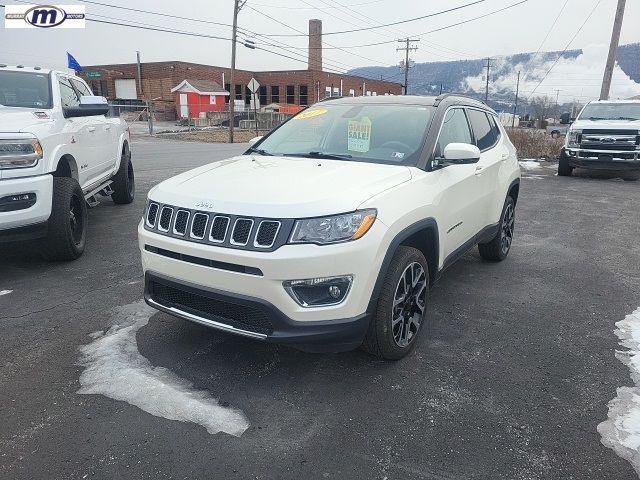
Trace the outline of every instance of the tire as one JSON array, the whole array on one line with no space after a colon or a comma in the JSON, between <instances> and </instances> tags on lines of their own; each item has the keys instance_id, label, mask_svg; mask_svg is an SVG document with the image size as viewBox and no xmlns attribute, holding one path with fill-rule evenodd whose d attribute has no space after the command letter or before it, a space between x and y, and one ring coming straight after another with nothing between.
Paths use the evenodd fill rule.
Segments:
<instances>
[{"instance_id":1,"label":"tire","mask_svg":"<svg viewBox=\"0 0 640 480\"><path fill-rule=\"evenodd\" d=\"M551 133L551 137L555 139L560 137L560 132L556 131L554 131Z\"/></svg>"},{"instance_id":2,"label":"tire","mask_svg":"<svg viewBox=\"0 0 640 480\"><path fill-rule=\"evenodd\" d=\"M82 191L76 179L64 177L54 177L53 184L52 213L48 221L48 233L40 242L40 253L45 259L58 261L75 260L83 254L85 248L88 216L87 207Z\"/></svg>"},{"instance_id":3,"label":"tire","mask_svg":"<svg viewBox=\"0 0 640 480\"><path fill-rule=\"evenodd\" d=\"M112 200L115 204L128 204L132 203L135 197L135 178L133 166L131 162L131 156L129 148L125 145L122 152L120 165L118 170L113 179L112 187L114 191L111 196Z\"/></svg>"},{"instance_id":4,"label":"tire","mask_svg":"<svg viewBox=\"0 0 640 480\"><path fill-rule=\"evenodd\" d=\"M397 250L385 275L382 288L377 302L376 309L369 325L362 347L366 352L386 360L398 360L407 355L414 347L417 341L417 337L425 322L429 288L429 271L428 264L422 252L412 247L402 246ZM409 295L403 293L410 282ZM406 281L411 275L417 283Z\"/></svg>"},{"instance_id":5,"label":"tire","mask_svg":"<svg viewBox=\"0 0 640 480\"><path fill-rule=\"evenodd\" d=\"M478 244L478 249L481 257L486 260L495 262L504 260L507 256L510 250L512 244L515 222L515 203L512 197L508 196L506 200L501 214L498 231L494 237L488 242Z\"/></svg>"},{"instance_id":6,"label":"tire","mask_svg":"<svg viewBox=\"0 0 640 480\"><path fill-rule=\"evenodd\" d=\"M571 176L574 167L570 166L567 159L566 155L563 151L560 155L558 166L558 176Z\"/></svg>"}]
</instances>

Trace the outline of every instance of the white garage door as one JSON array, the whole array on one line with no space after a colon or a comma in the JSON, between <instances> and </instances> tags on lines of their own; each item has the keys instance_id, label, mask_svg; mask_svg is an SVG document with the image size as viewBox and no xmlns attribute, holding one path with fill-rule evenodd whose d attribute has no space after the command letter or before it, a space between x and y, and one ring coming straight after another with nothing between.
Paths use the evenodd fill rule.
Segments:
<instances>
[{"instance_id":1,"label":"white garage door","mask_svg":"<svg viewBox=\"0 0 640 480\"><path fill-rule=\"evenodd\" d=\"M136 79L115 79L115 88L116 98L123 99L137 99Z\"/></svg>"}]
</instances>

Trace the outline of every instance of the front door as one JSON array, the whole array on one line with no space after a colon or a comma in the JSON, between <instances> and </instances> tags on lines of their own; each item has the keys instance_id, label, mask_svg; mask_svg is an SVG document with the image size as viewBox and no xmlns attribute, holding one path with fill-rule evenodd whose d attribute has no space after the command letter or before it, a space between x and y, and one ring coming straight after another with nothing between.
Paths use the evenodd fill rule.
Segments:
<instances>
[{"instance_id":1,"label":"front door","mask_svg":"<svg viewBox=\"0 0 640 480\"><path fill-rule=\"evenodd\" d=\"M189 118L189 109L187 97L187 94L181 93L179 94L180 112L180 117L183 118Z\"/></svg>"},{"instance_id":2,"label":"front door","mask_svg":"<svg viewBox=\"0 0 640 480\"><path fill-rule=\"evenodd\" d=\"M478 218L479 212L478 202L482 194L482 187L480 179L476 174L478 165L474 164L449 165L433 172L438 178L439 185L438 190L442 192L438 203L442 206L443 217L439 220L441 225L442 251L444 260L476 236L481 222ZM437 143L434 155L436 159L443 159L446 146L451 143L462 143L473 144L473 139L467 117L464 108L451 108L445 115Z\"/></svg>"}]
</instances>

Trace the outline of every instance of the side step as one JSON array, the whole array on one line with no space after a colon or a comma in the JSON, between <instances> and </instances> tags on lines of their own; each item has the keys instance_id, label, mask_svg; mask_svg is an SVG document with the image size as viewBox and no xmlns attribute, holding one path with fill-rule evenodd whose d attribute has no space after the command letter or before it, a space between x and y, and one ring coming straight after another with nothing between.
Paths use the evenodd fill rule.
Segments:
<instances>
[{"instance_id":1,"label":"side step","mask_svg":"<svg viewBox=\"0 0 640 480\"><path fill-rule=\"evenodd\" d=\"M90 208L97 206L100 203L95 196L99 194L105 196L109 196L114 193L114 192L111 186L113 182L111 179L98 187L92 190L85 194L85 200Z\"/></svg>"}]
</instances>

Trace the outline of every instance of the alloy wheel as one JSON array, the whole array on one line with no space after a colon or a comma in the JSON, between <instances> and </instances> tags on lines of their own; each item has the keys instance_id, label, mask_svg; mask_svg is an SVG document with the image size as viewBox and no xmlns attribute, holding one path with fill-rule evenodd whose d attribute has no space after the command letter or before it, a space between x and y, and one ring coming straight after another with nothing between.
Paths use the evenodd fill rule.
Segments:
<instances>
[{"instance_id":1,"label":"alloy wheel","mask_svg":"<svg viewBox=\"0 0 640 480\"><path fill-rule=\"evenodd\" d=\"M405 269L398 282L395 293L392 309L392 332L395 343L400 347L408 347L416 337L423 319L426 305L427 287L427 281L424 269L419 263L413 262Z\"/></svg>"},{"instance_id":2,"label":"alloy wheel","mask_svg":"<svg viewBox=\"0 0 640 480\"><path fill-rule=\"evenodd\" d=\"M77 196L73 195L70 200L69 221L71 235L75 245L79 245L82 241L84 233L84 221L81 202L85 199L79 199Z\"/></svg>"},{"instance_id":3,"label":"alloy wheel","mask_svg":"<svg viewBox=\"0 0 640 480\"><path fill-rule=\"evenodd\" d=\"M509 251L513 238L515 218L515 213L514 209L513 204L509 204L505 210L502 222L501 229L501 245L502 253L506 255Z\"/></svg>"}]
</instances>

